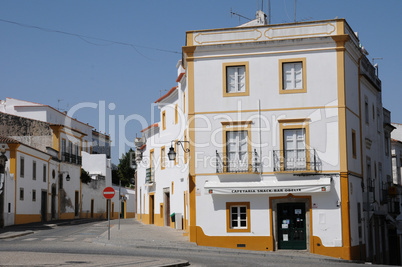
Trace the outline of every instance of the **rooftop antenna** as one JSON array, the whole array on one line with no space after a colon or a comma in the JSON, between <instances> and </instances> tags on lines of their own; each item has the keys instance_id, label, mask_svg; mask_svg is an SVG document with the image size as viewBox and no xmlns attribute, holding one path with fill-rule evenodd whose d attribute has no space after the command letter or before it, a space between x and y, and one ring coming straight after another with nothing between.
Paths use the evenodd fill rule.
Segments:
<instances>
[{"instance_id":1,"label":"rooftop antenna","mask_svg":"<svg viewBox=\"0 0 402 267\"><path fill-rule=\"evenodd\" d=\"M379 57L376 58L372 58L372 63L376 70L376 74L377 78L379 74L378 64L373 62L375 62L375 60L383 60L383 58Z\"/></svg>"},{"instance_id":2,"label":"rooftop antenna","mask_svg":"<svg viewBox=\"0 0 402 267\"><path fill-rule=\"evenodd\" d=\"M268 3L268 10L269 24L268 22L269 26L271 23L271 0L269 0Z\"/></svg>"},{"instance_id":3,"label":"rooftop antenna","mask_svg":"<svg viewBox=\"0 0 402 267\"><path fill-rule=\"evenodd\" d=\"M58 102L57 109L58 110L60 111L60 106L59 105L62 100L63 102L63 99L58 99L57 102Z\"/></svg>"},{"instance_id":4,"label":"rooftop antenna","mask_svg":"<svg viewBox=\"0 0 402 267\"><path fill-rule=\"evenodd\" d=\"M239 25L241 23L240 20L240 18L243 18L249 20L250 21L253 19L250 19L242 15L232 11L232 7L230 13L232 18L232 16L238 16L239 18Z\"/></svg>"},{"instance_id":5,"label":"rooftop antenna","mask_svg":"<svg viewBox=\"0 0 402 267\"><path fill-rule=\"evenodd\" d=\"M297 0L295 0L295 10L294 21L296 24L296 10L297 4Z\"/></svg>"}]
</instances>

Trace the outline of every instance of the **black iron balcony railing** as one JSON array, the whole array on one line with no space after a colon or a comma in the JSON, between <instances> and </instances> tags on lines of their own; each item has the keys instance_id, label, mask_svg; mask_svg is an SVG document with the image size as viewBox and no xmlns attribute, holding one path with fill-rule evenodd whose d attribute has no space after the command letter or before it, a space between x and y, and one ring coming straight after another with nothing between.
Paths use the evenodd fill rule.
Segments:
<instances>
[{"instance_id":1,"label":"black iron balcony railing","mask_svg":"<svg viewBox=\"0 0 402 267\"><path fill-rule=\"evenodd\" d=\"M251 154L251 159L249 159L249 153L241 159L240 155L237 159L231 159L223 153L219 153L216 150L216 172L219 173L259 173L261 168L260 159L255 149Z\"/></svg>"},{"instance_id":2,"label":"black iron balcony railing","mask_svg":"<svg viewBox=\"0 0 402 267\"><path fill-rule=\"evenodd\" d=\"M288 171L318 171L318 160L315 149L295 149L293 150L277 150L273 151L273 163L275 172Z\"/></svg>"},{"instance_id":3,"label":"black iron balcony railing","mask_svg":"<svg viewBox=\"0 0 402 267\"><path fill-rule=\"evenodd\" d=\"M83 157L79 156L65 152L64 152L61 154L62 156L61 160L64 162L67 162L79 165L82 165L82 158Z\"/></svg>"}]
</instances>

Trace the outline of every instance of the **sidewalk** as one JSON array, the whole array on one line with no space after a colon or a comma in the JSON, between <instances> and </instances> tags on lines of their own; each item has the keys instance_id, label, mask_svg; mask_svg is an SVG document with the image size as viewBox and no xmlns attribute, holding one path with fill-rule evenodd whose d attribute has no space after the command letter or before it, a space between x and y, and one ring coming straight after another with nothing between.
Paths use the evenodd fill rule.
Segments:
<instances>
[{"instance_id":1,"label":"sidewalk","mask_svg":"<svg viewBox=\"0 0 402 267\"><path fill-rule=\"evenodd\" d=\"M240 255L254 255L267 256L271 255L277 257L306 258L310 259L314 258L320 261L335 262L344 262L351 263L351 261L324 256L303 251L294 250L266 251L255 251L238 249L234 249L214 247L199 246L195 243L189 242L188 236L183 236L183 231L174 229L169 227L163 227L152 225L147 225L137 221L136 219L122 219L120 222L120 231L118 228L118 220L111 220L110 239L108 241L108 231L107 231L97 238L94 242L107 245L145 249L158 249L163 250L186 251L189 253L196 252L222 253ZM107 228L107 220L106 222L102 222Z\"/></svg>"}]
</instances>

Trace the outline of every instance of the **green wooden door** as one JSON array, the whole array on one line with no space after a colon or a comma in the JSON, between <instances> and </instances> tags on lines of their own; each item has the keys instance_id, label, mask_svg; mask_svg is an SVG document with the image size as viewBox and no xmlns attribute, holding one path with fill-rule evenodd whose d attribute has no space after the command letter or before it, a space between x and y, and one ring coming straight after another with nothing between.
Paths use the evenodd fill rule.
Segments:
<instances>
[{"instance_id":1,"label":"green wooden door","mask_svg":"<svg viewBox=\"0 0 402 267\"><path fill-rule=\"evenodd\" d=\"M302 250L307 248L306 241L306 228L305 203L279 203L277 206L277 214L278 222L277 220L278 230L278 249L298 249Z\"/></svg>"}]
</instances>

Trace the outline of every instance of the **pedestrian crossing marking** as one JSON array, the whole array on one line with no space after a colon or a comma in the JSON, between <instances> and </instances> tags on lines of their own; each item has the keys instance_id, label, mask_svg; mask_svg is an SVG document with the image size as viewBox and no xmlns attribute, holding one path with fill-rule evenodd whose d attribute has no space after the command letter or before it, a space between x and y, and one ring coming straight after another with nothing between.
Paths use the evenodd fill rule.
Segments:
<instances>
[{"instance_id":1,"label":"pedestrian crossing marking","mask_svg":"<svg viewBox=\"0 0 402 267\"><path fill-rule=\"evenodd\" d=\"M53 241L57 239L55 238L47 238L43 239L43 241Z\"/></svg>"},{"instance_id":2,"label":"pedestrian crossing marking","mask_svg":"<svg viewBox=\"0 0 402 267\"><path fill-rule=\"evenodd\" d=\"M69 238L62 240L65 242L71 242L77 239L75 238Z\"/></svg>"},{"instance_id":3,"label":"pedestrian crossing marking","mask_svg":"<svg viewBox=\"0 0 402 267\"><path fill-rule=\"evenodd\" d=\"M23 241L33 241L39 239L37 238L26 238L28 239L23 239Z\"/></svg>"}]
</instances>

